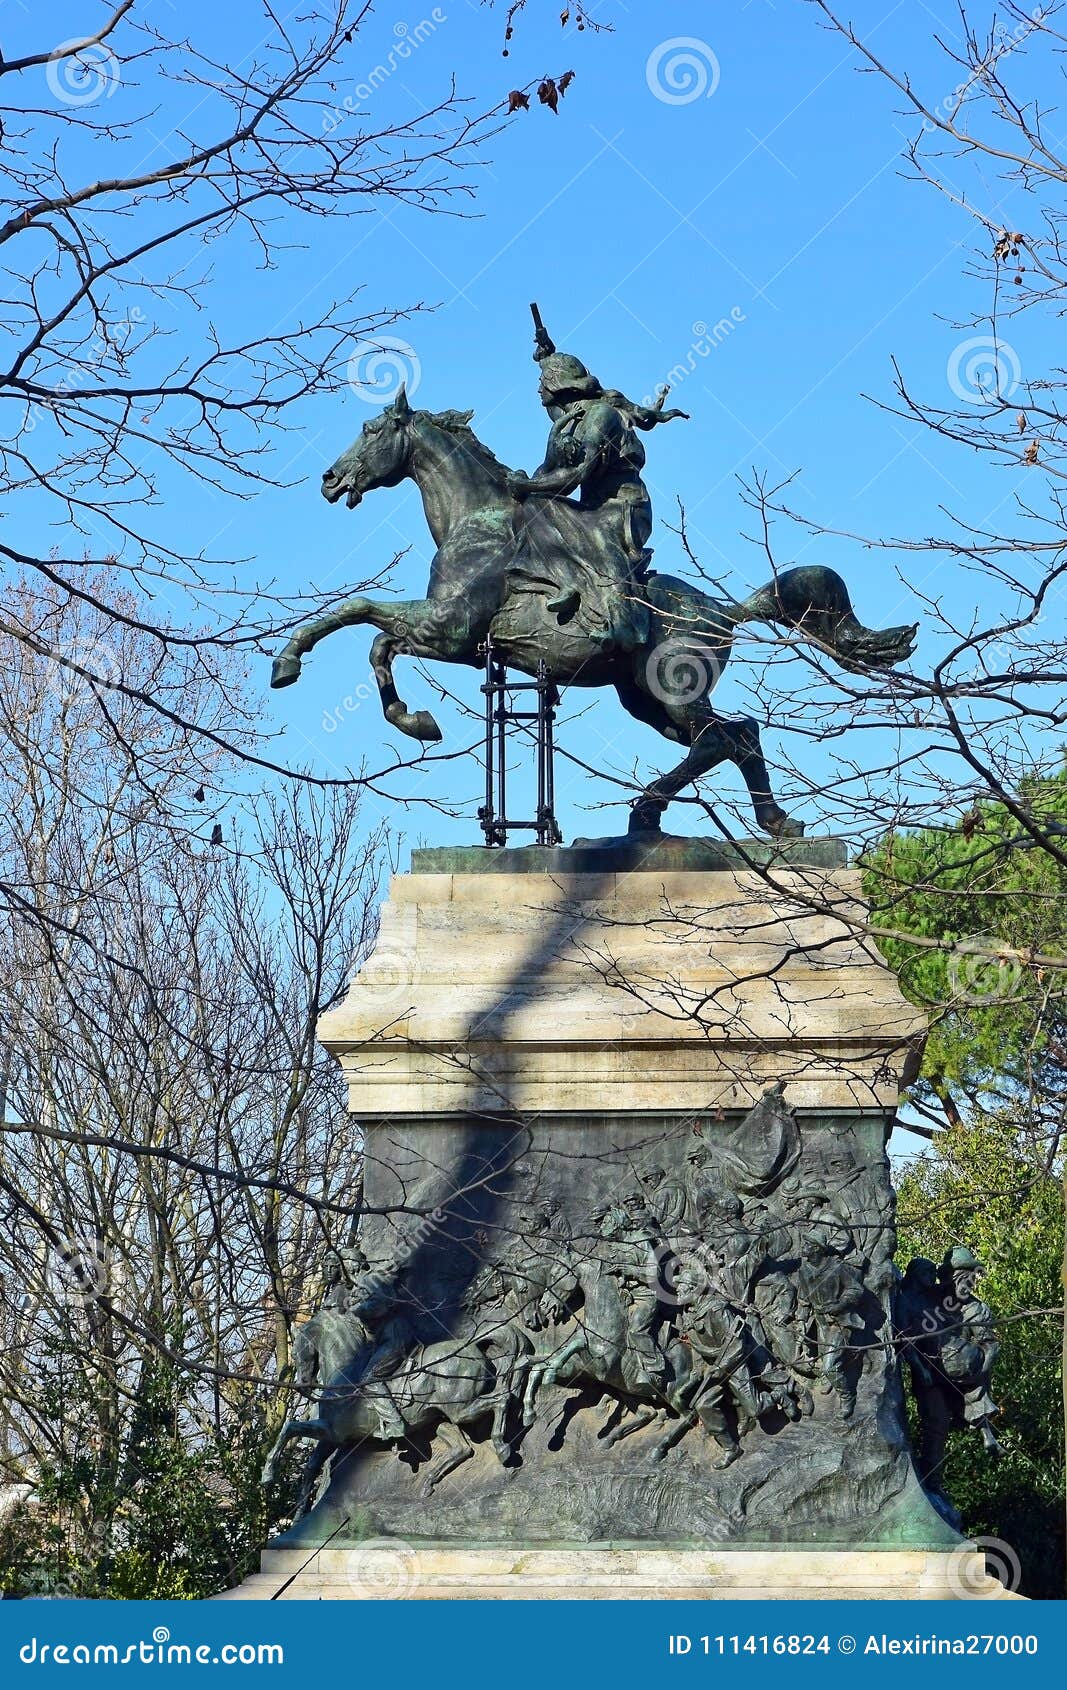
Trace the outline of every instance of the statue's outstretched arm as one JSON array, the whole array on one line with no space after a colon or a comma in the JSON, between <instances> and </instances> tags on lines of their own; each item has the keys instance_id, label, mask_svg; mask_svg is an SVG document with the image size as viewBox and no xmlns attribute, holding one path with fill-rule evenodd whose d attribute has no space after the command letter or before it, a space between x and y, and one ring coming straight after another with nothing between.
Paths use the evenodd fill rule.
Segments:
<instances>
[{"instance_id":1,"label":"statue's outstretched arm","mask_svg":"<svg viewBox=\"0 0 1067 1690\"><path fill-rule=\"evenodd\" d=\"M636 403L618 390L608 390L603 394L603 399L625 414L630 423L643 431L649 431L659 424L678 419L689 420L689 414L677 408L665 410L664 405L669 389L667 385L660 389L656 403L651 407Z\"/></svg>"}]
</instances>

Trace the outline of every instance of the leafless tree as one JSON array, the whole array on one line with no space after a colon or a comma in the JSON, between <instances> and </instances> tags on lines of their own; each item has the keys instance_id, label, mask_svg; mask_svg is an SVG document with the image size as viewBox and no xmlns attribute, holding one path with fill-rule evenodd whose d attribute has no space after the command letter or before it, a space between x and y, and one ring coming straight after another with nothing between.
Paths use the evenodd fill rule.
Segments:
<instances>
[{"instance_id":1,"label":"leafless tree","mask_svg":"<svg viewBox=\"0 0 1067 1690\"><path fill-rule=\"evenodd\" d=\"M210 740L226 706L207 695L225 691L224 653L261 651L316 595L287 599L241 557L222 555L187 517L205 487L243 500L300 472L296 406L343 385L353 352L373 353L405 307L368 300L349 277L336 304L304 311L306 253L326 217L371 218L391 204L459 213L473 190L471 167L497 119L475 111L445 76L440 100L395 123L360 105L356 58L370 8L361 0L318 0L284 20L266 0L243 0L226 22L250 47L230 65L220 29L203 13L185 36L163 34L158 14L130 0L103 6L87 1L84 35L56 43L39 12L8 19L0 62L0 122L3 131L2 322L6 346L0 378L0 476L9 509L0 557L15 576L28 574L106 612L96 648L79 654L50 648L17 599L4 610L5 632L95 685L99 706L129 690L167 721L171 666L177 689L193 664L203 679L188 727ZM291 287L249 287L239 327L227 326L214 264L219 255ZM148 690L118 660L126 627L142 630L160 653ZM260 750L247 718L228 745L248 757Z\"/></svg>"},{"instance_id":2,"label":"leafless tree","mask_svg":"<svg viewBox=\"0 0 1067 1690\"><path fill-rule=\"evenodd\" d=\"M5 1481L61 1495L67 1514L66 1550L91 1567L120 1546L139 1504L161 1383L183 1448L226 1450L249 1419L268 1431L283 1409L293 1323L307 1310L323 1245L348 1240L361 1206L360 1145L347 1120L335 1070L313 1038L318 1013L336 998L371 938L382 854L381 832L362 833L356 795L291 786L270 800L249 796L227 824L189 822L222 755L141 700L162 690L184 719L221 696L187 656L185 678L131 616L121 626L121 663L132 684L102 715L91 689L17 639L0 641L0 713L6 741L0 857L11 896L0 982L5 1094L0 1149L0 1260L4 1291L0 1441ZM20 601L48 646L70 651L116 635L112 617L55 586L31 609L29 587ZM239 677L227 673L227 693L239 697Z\"/></svg>"}]
</instances>

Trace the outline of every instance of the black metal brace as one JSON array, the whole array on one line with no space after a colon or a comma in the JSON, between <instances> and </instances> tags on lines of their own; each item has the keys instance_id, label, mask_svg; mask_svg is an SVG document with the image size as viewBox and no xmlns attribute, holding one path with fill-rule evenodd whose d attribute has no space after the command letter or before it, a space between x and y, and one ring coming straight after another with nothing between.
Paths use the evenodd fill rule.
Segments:
<instances>
[{"instance_id":1,"label":"black metal brace","mask_svg":"<svg viewBox=\"0 0 1067 1690\"><path fill-rule=\"evenodd\" d=\"M506 664L494 657L491 638L485 643L486 673L481 690L485 698L485 803L477 813L488 847L506 845L508 830L530 830L536 833L538 846L553 846L563 842L554 812L554 718L560 695L548 676L545 661L539 661L536 679L509 681ZM508 725L525 722L537 722L537 795L536 820L509 819L506 812L506 758ZM514 709L510 695L530 691L537 692L537 710Z\"/></svg>"}]
</instances>

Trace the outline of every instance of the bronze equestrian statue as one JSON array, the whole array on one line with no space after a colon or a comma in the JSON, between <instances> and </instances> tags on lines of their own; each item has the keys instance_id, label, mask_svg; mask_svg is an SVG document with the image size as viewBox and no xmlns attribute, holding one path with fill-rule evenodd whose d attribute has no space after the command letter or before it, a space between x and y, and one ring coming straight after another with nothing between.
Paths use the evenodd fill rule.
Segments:
<instances>
[{"instance_id":1,"label":"bronze equestrian statue","mask_svg":"<svg viewBox=\"0 0 1067 1690\"><path fill-rule=\"evenodd\" d=\"M273 664L272 686L283 687L298 679L302 657L327 635L345 626L368 623L380 630L371 647L371 662L386 718L398 730L428 744L442 738L430 712L410 711L397 692L392 663L400 655L483 667L487 636L501 662L532 675L541 659L558 685L614 687L627 712L687 749L681 763L650 783L631 810L630 833L658 830L663 810L679 791L725 760L735 762L747 784L759 828L781 838L803 832L774 799L755 720L717 714L709 698L730 655L735 629L746 621L778 624L810 638L848 668L887 668L905 660L913 649L916 624L871 631L856 619L843 578L821 565L790 568L744 600L717 599L678 577L650 570L651 503L641 475L646 456L638 435L685 413L637 404L617 390L606 390L577 358L558 353L535 315L541 396L552 422L545 463L529 478L502 465L469 427L473 412L414 410L403 389L323 476L322 495L353 510L370 490L415 480L436 547L425 598L390 603L357 596L297 631Z\"/></svg>"}]
</instances>

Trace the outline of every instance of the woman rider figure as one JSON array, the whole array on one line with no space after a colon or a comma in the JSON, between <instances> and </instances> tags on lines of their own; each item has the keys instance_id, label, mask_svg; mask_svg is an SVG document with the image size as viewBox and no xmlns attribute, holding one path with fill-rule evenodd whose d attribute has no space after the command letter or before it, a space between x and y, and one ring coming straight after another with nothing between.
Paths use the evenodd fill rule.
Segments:
<instances>
[{"instance_id":1,"label":"woman rider figure","mask_svg":"<svg viewBox=\"0 0 1067 1690\"><path fill-rule=\"evenodd\" d=\"M578 358L557 351L533 307L537 328L534 358L540 367L539 394L552 422L544 463L531 477L514 473L507 484L518 500L540 497L561 500L578 490L580 509L602 513L603 521L595 564L582 584L564 588L546 607L565 621L581 610L586 633L598 644L631 651L648 637L648 612L640 597L651 555L646 546L652 531L651 501L641 474L647 457L636 430L649 431L660 423L688 415L678 409L663 410L668 389L663 388L654 407L637 404L616 390L605 390Z\"/></svg>"}]
</instances>

